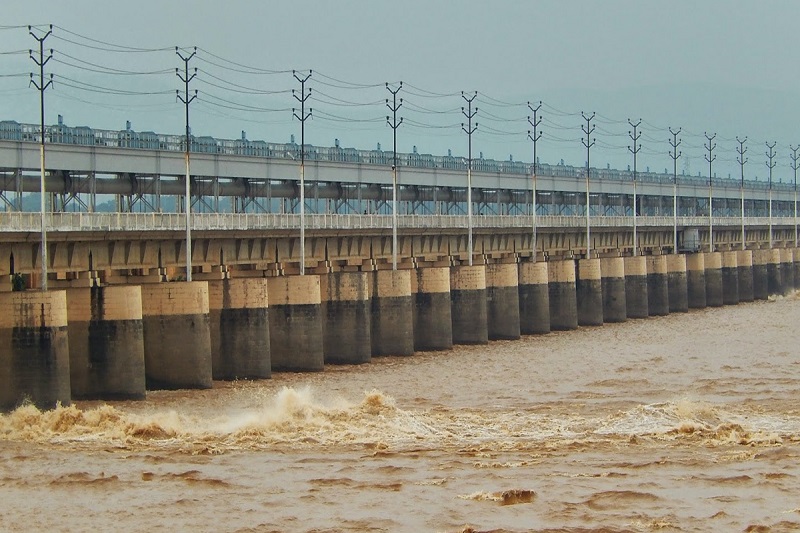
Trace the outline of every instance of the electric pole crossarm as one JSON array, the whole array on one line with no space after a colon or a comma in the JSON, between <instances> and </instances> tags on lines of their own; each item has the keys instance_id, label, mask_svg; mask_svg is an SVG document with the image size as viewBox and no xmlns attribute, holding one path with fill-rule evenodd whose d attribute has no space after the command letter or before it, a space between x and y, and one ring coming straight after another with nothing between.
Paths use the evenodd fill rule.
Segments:
<instances>
[{"instance_id":1,"label":"electric pole crossarm","mask_svg":"<svg viewBox=\"0 0 800 533\"><path fill-rule=\"evenodd\" d=\"M477 130L478 124L476 121L473 127L472 119L476 116L478 110L477 105L473 110L472 105L477 96L477 92L474 92L471 96L467 96L462 90L461 96L467 104L467 110L462 106L462 113L467 119L467 125L461 124L462 130L467 134L468 140L468 157L467 180L467 207L468 229L468 262L469 266L473 266L473 232L472 209L472 180L471 176L472 168L472 135Z\"/></svg>"},{"instance_id":2,"label":"electric pole crossarm","mask_svg":"<svg viewBox=\"0 0 800 533\"><path fill-rule=\"evenodd\" d=\"M673 160L673 253L678 254L678 245L677 222L678 213L677 204L677 161L683 153L677 149L681 144L682 140L677 138L683 128L678 128L677 131L673 131L672 127L669 127L669 131L672 136L668 141L672 149L669 153L670 156Z\"/></svg>"},{"instance_id":3,"label":"electric pole crossarm","mask_svg":"<svg viewBox=\"0 0 800 533\"><path fill-rule=\"evenodd\" d=\"M301 125L300 162L300 275L305 275L305 180L304 176L305 146L305 141L304 134L306 121L313 116L313 109L309 108L308 113L305 110L305 104L311 95L311 89L306 90L306 84L313 74L310 69L307 74L303 75L294 70L292 72L294 79L300 83L300 95L293 88L292 92L293 96L300 104L300 113L298 114L296 109L292 109L293 117L299 121Z\"/></svg>"},{"instance_id":4,"label":"electric pole crossarm","mask_svg":"<svg viewBox=\"0 0 800 533\"><path fill-rule=\"evenodd\" d=\"M642 134L637 130L643 121L640 119L635 123L629 118L628 123L633 129L629 132L629 136L633 142L633 146L627 146L633 157L633 252L633 256L638 256L637 214L637 156L643 146L638 142Z\"/></svg>"},{"instance_id":5,"label":"electric pole crossarm","mask_svg":"<svg viewBox=\"0 0 800 533\"><path fill-rule=\"evenodd\" d=\"M176 45L175 50L176 54L184 64L183 74L179 68L175 69L176 76L184 85L184 92L182 96L180 89L176 90L176 98L184 105L185 113L185 178L184 205L186 240L186 281L192 282L192 255L191 226L191 181L190 164L191 138L189 108L191 103L198 97L197 89L190 95L189 85L195 78L197 74L197 67L190 74L189 63L195 56L198 48L193 48L191 54L187 55Z\"/></svg>"},{"instance_id":6,"label":"electric pole crossarm","mask_svg":"<svg viewBox=\"0 0 800 533\"><path fill-rule=\"evenodd\" d=\"M716 159L716 155L712 155L713 151L716 147L716 143L712 141L716 138L716 133L710 136L704 131L704 135L707 141L704 146L708 153L704 155L705 159L709 165L708 187L709 193L709 211L708 215L709 219L709 252L714 252L713 235L713 183L712 164Z\"/></svg>"},{"instance_id":7,"label":"electric pole crossarm","mask_svg":"<svg viewBox=\"0 0 800 533\"><path fill-rule=\"evenodd\" d=\"M741 222L742 244L742 250L746 250L746 237L745 214L744 180L744 166L747 162L748 158L744 157L747 151L747 147L744 146L747 141L747 136L740 140L737 135L736 140L738 144L736 148L737 155L736 162L740 165L741 179L740 183L741 203Z\"/></svg>"},{"instance_id":8,"label":"electric pole crossarm","mask_svg":"<svg viewBox=\"0 0 800 533\"><path fill-rule=\"evenodd\" d=\"M537 201L536 195L537 195L536 179L537 173L537 142L542 138L542 132L538 130L543 117L537 115L543 105L541 100L535 108L529 101L527 106L533 115L528 117L528 123L534 129L528 131L528 139L532 141L533 148L531 172L532 180L531 214L532 216L532 250L531 261L536 263L537 237L537 221L536 217Z\"/></svg>"},{"instance_id":9,"label":"electric pole crossarm","mask_svg":"<svg viewBox=\"0 0 800 533\"><path fill-rule=\"evenodd\" d=\"M581 139L582 143L586 149L586 226L586 258L591 259L591 234L590 211L590 149L594 146L596 139L591 138L591 134L595 131L595 127L591 123L597 113L593 112L590 116L583 112L581 114L587 125L581 125L582 130L586 137Z\"/></svg>"}]
</instances>

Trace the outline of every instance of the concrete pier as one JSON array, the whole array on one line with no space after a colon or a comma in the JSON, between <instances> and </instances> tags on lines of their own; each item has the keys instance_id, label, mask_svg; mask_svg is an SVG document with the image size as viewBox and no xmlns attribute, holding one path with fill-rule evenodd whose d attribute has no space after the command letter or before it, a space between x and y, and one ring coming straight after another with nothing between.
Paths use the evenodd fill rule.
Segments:
<instances>
[{"instance_id":1,"label":"concrete pier","mask_svg":"<svg viewBox=\"0 0 800 533\"><path fill-rule=\"evenodd\" d=\"M649 301L647 259L645 256L637 256L633 257L624 257L625 290L626 310L628 318L647 318L649 315Z\"/></svg>"},{"instance_id":2,"label":"concrete pier","mask_svg":"<svg viewBox=\"0 0 800 533\"><path fill-rule=\"evenodd\" d=\"M782 293L786 295L790 294L794 289L794 270L793 251L789 248L780 249L780 259L781 281Z\"/></svg>"},{"instance_id":3,"label":"concrete pier","mask_svg":"<svg viewBox=\"0 0 800 533\"><path fill-rule=\"evenodd\" d=\"M141 288L135 285L121 285L101 287L71 288L66 290L70 362L70 382L72 398L88 400L142 400L146 396L144 341Z\"/></svg>"},{"instance_id":4,"label":"concrete pier","mask_svg":"<svg viewBox=\"0 0 800 533\"><path fill-rule=\"evenodd\" d=\"M741 250L736 252L737 256L738 288L738 296L739 302L752 302L754 298L753 287L753 252L749 250Z\"/></svg>"},{"instance_id":5,"label":"concrete pier","mask_svg":"<svg viewBox=\"0 0 800 533\"><path fill-rule=\"evenodd\" d=\"M59 403L67 406L70 402L70 382L67 307L66 293L61 291L0 292L0 344L4 347L0 352L0 410L5 411L11 410L27 401L42 409L52 409Z\"/></svg>"},{"instance_id":6,"label":"concrete pier","mask_svg":"<svg viewBox=\"0 0 800 533\"><path fill-rule=\"evenodd\" d=\"M768 295L771 296L779 295L783 294L783 287L781 273L781 253L779 249L766 250L767 262L766 260L767 272L767 279Z\"/></svg>"},{"instance_id":7,"label":"concrete pier","mask_svg":"<svg viewBox=\"0 0 800 533\"><path fill-rule=\"evenodd\" d=\"M236 278L209 281L209 316L211 337L212 375L214 380L255 379L262 379L271 377L271 364L268 303L268 283L266 278Z\"/></svg>"},{"instance_id":8,"label":"concrete pier","mask_svg":"<svg viewBox=\"0 0 800 533\"><path fill-rule=\"evenodd\" d=\"M411 270L379 270L372 273L371 278L371 348L373 356L384 356L393 355L399 356L414 355L413 315L411 289Z\"/></svg>"},{"instance_id":9,"label":"concrete pier","mask_svg":"<svg viewBox=\"0 0 800 533\"><path fill-rule=\"evenodd\" d=\"M753 250L753 291L755 300L766 300L769 295L769 291L767 271L767 265L769 258L769 250Z\"/></svg>"},{"instance_id":10,"label":"concrete pier","mask_svg":"<svg viewBox=\"0 0 800 533\"><path fill-rule=\"evenodd\" d=\"M514 340L520 338L520 318L517 264L513 263L496 263L486 265L486 284L488 336L490 340Z\"/></svg>"},{"instance_id":11,"label":"concrete pier","mask_svg":"<svg viewBox=\"0 0 800 533\"><path fill-rule=\"evenodd\" d=\"M577 307L578 325L583 326L598 326L603 324L604 314L601 267L601 259L580 259L577 264L576 285Z\"/></svg>"},{"instance_id":12,"label":"concrete pier","mask_svg":"<svg viewBox=\"0 0 800 533\"><path fill-rule=\"evenodd\" d=\"M322 371L324 366L324 360L321 303L320 280L316 275L284 276L268 278L270 347L272 371Z\"/></svg>"},{"instance_id":13,"label":"concrete pier","mask_svg":"<svg viewBox=\"0 0 800 533\"><path fill-rule=\"evenodd\" d=\"M669 303L669 289L668 280L667 255L655 255L651 256L646 256L647 268L648 315L653 316L663 316L669 314L670 310Z\"/></svg>"},{"instance_id":14,"label":"concrete pier","mask_svg":"<svg viewBox=\"0 0 800 533\"><path fill-rule=\"evenodd\" d=\"M795 290L800 290L800 248L792 248L793 256L793 270L794 274L793 278Z\"/></svg>"},{"instance_id":15,"label":"concrete pier","mask_svg":"<svg viewBox=\"0 0 800 533\"><path fill-rule=\"evenodd\" d=\"M548 262L548 291L550 326L552 330L570 330L578 328L577 294L576 289L576 270L575 261L571 260L557 260Z\"/></svg>"},{"instance_id":16,"label":"concrete pier","mask_svg":"<svg viewBox=\"0 0 800 533\"><path fill-rule=\"evenodd\" d=\"M679 312L683 313L688 312L689 307L688 298L688 287L687 264L686 256L682 254L673 254L667 256L667 272L668 286L669 308L670 313Z\"/></svg>"},{"instance_id":17,"label":"concrete pier","mask_svg":"<svg viewBox=\"0 0 800 533\"><path fill-rule=\"evenodd\" d=\"M208 286L206 282L171 282L141 285L145 356L146 385L150 389L212 388L212 370L209 315Z\"/></svg>"},{"instance_id":18,"label":"concrete pier","mask_svg":"<svg viewBox=\"0 0 800 533\"><path fill-rule=\"evenodd\" d=\"M545 334L551 331L548 262L525 262L518 265L519 303L520 329L522 334Z\"/></svg>"},{"instance_id":19,"label":"concrete pier","mask_svg":"<svg viewBox=\"0 0 800 533\"><path fill-rule=\"evenodd\" d=\"M371 303L369 287L370 274L366 272L335 272L320 276L320 289L323 338L323 355L325 364L360 364L370 362L372 353L371 334Z\"/></svg>"},{"instance_id":20,"label":"concrete pier","mask_svg":"<svg viewBox=\"0 0 800 533\"><path fill-rule=\"evenodd\" d=\"M707 307L719 307L723 305L724 300L723 293L722 270L722 252L712 252L704 254L705 281L706 301Z\"/></svg>"},{"instance_id":21,"label":"concrete pier","mask_svg":"<svg viewBox=\"0 0 800 533\"><path fill-rule=\"evenodd\" d=\"M689 308L706 308L706 303L705 263L705 253L694 253L686 255L687 288L688 304Z\"/></svg>"},{"instance_id":22,"label":"concrete pier","mask_svg":"<svg viewBox=\"0 0 800 533\"><path fill-rule=\"evenodd\" d=\"M601 285L603 301L603 322L610 323L623 322L627 320L626 297L625 290L626 286L624 258L620 257L600 258L601 280Z\"/></svg>"},{"instance_id":23,"label":"concrete pier","mask_svg":"<svg viewBox=\"0 0 800 533\"><path fill-rule=\"evenodd\" d=\"M734 251L727 251L722 254L722 281L723 305L734 305L739 303L739 283L738 252Z\"/></svg>"},{"instance_id":24,"label":"concrete pier","mask_svg":"<svg viewBox=\"0 0 800 533\"><path fill-rule=\"evenodd\" d=\"M414 298L413 316L414 351L420 351L447 350L453 347L453 341L450 293L450 269L446 267L417 268L412 275L412 294Z\"/></svg>"},{"instance_id":25,"label":"concrete pier","mask_svg":"<svg viewBox=\"0 0 800 533\"><path fill-rule=\"evenodd\" d=\"M486 271L484 265L476 265L474 266L452 266L450 272L450 286L453 344L488 344L488 314L486 292Z\"/></svg>"}]
</instances>

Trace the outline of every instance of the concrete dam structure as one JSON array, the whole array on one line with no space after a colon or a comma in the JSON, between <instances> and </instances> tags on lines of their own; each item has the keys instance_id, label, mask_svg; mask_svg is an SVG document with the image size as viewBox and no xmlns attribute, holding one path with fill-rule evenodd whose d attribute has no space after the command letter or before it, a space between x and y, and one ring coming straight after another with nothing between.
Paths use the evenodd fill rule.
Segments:
<instances>
[{"instance_id":1,"label":"concrete dam structure","mask_svg":"<svg viewBox=\"0 0 800 533\"><path fill-rule=\"evenodd\" d=\"M718 305L731 305L800 289L800 249L787 249L640 256L489 263L449 266L415 266L407 262L404 269L264 277L238 277L247 271L227 271L222 279L189 282L178 281L0 293L0 308L12 310L0 316L0 343L4 348L0 365L0 409L9 410L28 400L42 409L67 404L73 399L143 399L147 389L209 388L214 380L263 379L278 371L309 372L322 370L326 364L363 364L378 356L408 356L417 351L446 350L456 344L473 344L617 322ZM754 295L750 287L765 285L767 290ZM764 281L755 279L763 271Z\"/></svg>"}]
</instances>

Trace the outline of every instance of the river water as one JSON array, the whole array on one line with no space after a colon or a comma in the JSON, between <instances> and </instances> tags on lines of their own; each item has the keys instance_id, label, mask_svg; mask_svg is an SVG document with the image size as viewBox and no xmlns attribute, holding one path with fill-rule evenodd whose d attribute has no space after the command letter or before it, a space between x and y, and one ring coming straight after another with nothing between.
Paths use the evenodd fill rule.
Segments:
<instances>
[{"instance_id":1,"label":"river water","mask_svg":"<svg viewBox=\"0 0 800 533\"><path fill-rule=\"evenodd\" d=\"M83 403L43 413L28 406L0 418L0 529L4 531L402 531L460 532L479 531L617 532L622 531L800 531L800 298L796 296L618 324L400 358L379 358L364 366L329 367L317 374L277 374L267 381L221 383L206 391L149 392L146 402Z\"/></svg>"}]
</instances>

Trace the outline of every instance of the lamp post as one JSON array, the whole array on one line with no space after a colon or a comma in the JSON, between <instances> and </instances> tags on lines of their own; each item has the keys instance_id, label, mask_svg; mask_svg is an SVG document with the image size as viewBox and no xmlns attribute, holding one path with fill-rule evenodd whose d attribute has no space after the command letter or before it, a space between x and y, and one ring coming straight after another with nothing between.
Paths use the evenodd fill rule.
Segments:
<instances>
[{"instance_id":1,"label":"lamp post","mask_svg":"<svg viewBox=\"0 0 800 533\"><path fill-rule=\"evenodd\" d=\"M744 175L744 166L748 159L743 157L747 150L747 149L744 145L747 140L747 136L741 141L737 135L736 140L739 144L736 150L738 154L737 161L740 165L741 173L740 189L741 197L741 222L742 244L742 250L746 250L746 238L745 215Z\"/></svg>"},{"instance_id":2,"label":"lamp post","mask_svg":"<svg viewBox=\"0 0 800 533\"><path fill-rule=\"evenodd\" d=\"M590 124L594 118L596 113L594 112L589 116L582 111L581 114L587 125L582 125L582 130L586 137L581 139L583 144L586 149L586 234L586 258L591 259L591 234L590 211L590 150L597 140L590 137L596 128Z\"/></svg>"},{"instance_id":3,"label":"lamp post","mask_svg":"<svg viewBox=\"0 0 800 533\"><path fill-rule=\"evenodd\" d=\"M641 144L636 145L642 133L637 131L642 121L640 118L635 124L629 118L628 121L629 125L633 128L632 132L629 130L629 135L634 145L627 147L633 156L633 256L638 256L637 225L637 155L641 149Z\"/></svg>"},{"instance_id":4,"label":"lamp post","mask_svg":"<svg viewBox=\"0 0 800 533\"><path fill-rule=\"evenodd\" d=\"M678 253L678 247L677 224L678 219L677 208L677 161L683 153L677 150L682 141L676 137L681 132L681 128L679 128L674 132L670 126L669 131L673 138L668 140L672 150L668 153L673 160L673 240L674 246L673 251L674 255Z\"/></svg>"},{"instance_id":5,"label":"lamp post","mask_svg":"<svg viewBox=\"0 0 800 533\"><path fill-rule=\"evenodd\" d=\"M44 93L53 83L53 76L51 72L49 79L45 83L44 67L52 57L52 49L45 59L44 54L44 42L52 33L53 26L51 24L48 30L41 38L34 33L32 26L28 26L29 33L39 44L38 58L34 56L33 50L29 50L30 57L39 68L39 79L38 84L34 79L34 74L30 73L30 83L40 92L40 118L41 122L40 157L40 198L41 238L40 260L41 264L41 290L46 291L48 287L47 279L48 275L47 239L45 169L45 106Z\"/></svg>"},{"instance_id":6,"label":"lamp post","mask_svg":"<svg viewBox=\"0 0 800 533\"><path fill-rule=\"evenodd\" d=\"M189 62L196 54L197 48L195 47L190 55L184 56L177 46L175 49L177 55L184 63L184 70L183 75L177 67L176 74L180 80L184 83L184 96L181 95L180 90L176 90L177 98L184 104L185 110L185 210L186 252L186 281L192 282L192 254L191 231L191 199L190 162L190 136L189 113L189 106L192 101L197 98L197 89L190 97L189 88L189 84L195 77L197 73L197 67L190 76L188 66Z\"/></svg>"},{"instance_id":7,"label":"lamp post","mask_svg":"<svg viewBox=\"0 0 800 533\"><path fill-rule=\"evenodd\" d=\"M387 124L393 129L393 162L392 167L393 181L392 204L392 266L393 270L397 269L397 188L397 130L403 121L402 116L398 122L397 115L397 111L401 108L403 101L401 97L397 103L397 95L402 87L402 80L396 89L390 89L388 82L386 84L386 88L392 96L392 102L391 106L386 98L386 105L392 113L392 117L386 116Z\"/></svg>"},{"instance_id":8,"label":"lamp post","mask_svg":"<svg viewBox=\"0 0 800 533\"><path fill-rule=\"evenodd\" d=\"M709 176L708 180L709 200L709 252L714 252L713 237L713 185L712 162L716 159L716 155L711 155L717 143L712 143L716 136L716 133L710 136L704 132L707 141L704 145L708 153L704 156L709 165Z\"/></svg>"},{"instance_id":9,"label":"lamp post","mask_svg":"<svg viewBox=\"0 0 800 533\"><path fill-rule=\"evenodd\" d=\"M537 115L542 106L541 100L535 108L529 101L528 106L533 115L528 117L528 122L534 130L528 132L528 137L532 142L533 147L532 172L532 254L531 261L536 262L537 238L537 215L536 213L537 201L536 197L537 193L536 181L537 173L537 142L543 134L537 130L541 122L542 118Z\"/></svg>"},{"instance_id":10,"label":"lamp post","mask_svg":"<svg viewBox=\"0 0 800 533\"><path fill-rule=\"evenodd\" d=\"M309 70L307 75L303 76L293 70L293 76L301 85L300 95L298 95L293 88L292 92L293 96L301 104L300 115L297 114L296 109L292 109L293 117L300 121L301 127L301 143L300 152L301 156L300 171L300 275L305 275L305 191L304 168L305 153L304 130L305 123L312 115L312 110L310 107L307 114L305 111L305 102L310 98L311 92L310 87L306 93L305 85L311 76L313 71Z\"/></svg>"},{"instance_id":11,"label":"lamp post","mask_svg":"<svg viewBox=\"0 0 800 533\"><path fill-rule=\"evenodd\" d=\"M477 105L473 110L472 103L477 96L477 91L468 97L462 92L462 97L467 103L467 110L462 106L462 112L467 119L467 127L462 123L462 129L468 136L468 169L467 197L468 219L468 262L469 266L473 266L473 243L472 198L472 181L471 177L472 165L472 135L477 129L479 123L472 124L472 120L476 115L478 110Z\"/></svg>"}]
</instances>

